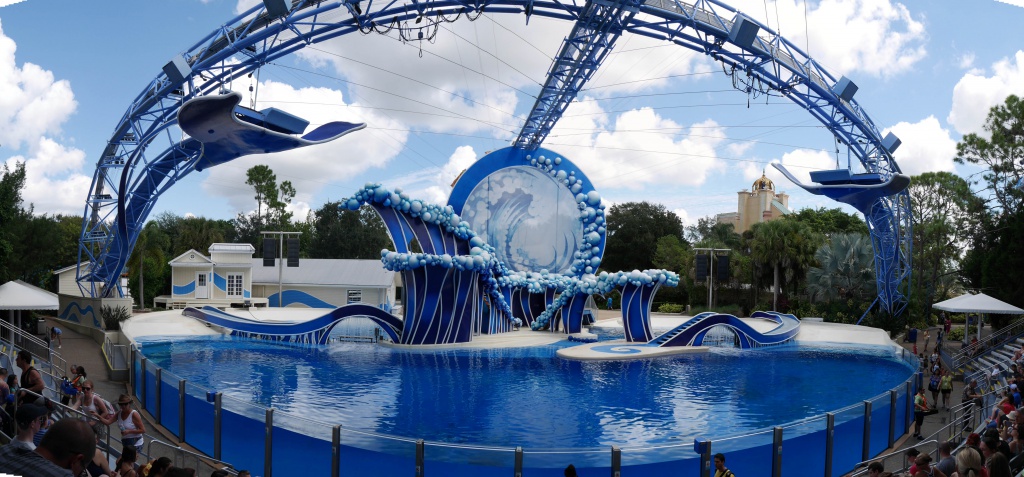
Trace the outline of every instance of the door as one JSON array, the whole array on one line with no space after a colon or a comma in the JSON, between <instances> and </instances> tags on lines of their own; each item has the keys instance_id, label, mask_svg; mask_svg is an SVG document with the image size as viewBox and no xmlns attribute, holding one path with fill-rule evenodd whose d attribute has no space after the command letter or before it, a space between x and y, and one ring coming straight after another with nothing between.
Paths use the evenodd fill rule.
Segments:
<instances>
[{"instance_id":1,"label":"door","mask_svg":"<svg viewBox=\"0 0 1024 477\"><path fill-rule=\"evenodd\" d=\"M195 298L200 299L205 299L209 298L208 285L208 274L205 272L198 272L196 282Z\"/></svg>"}]
</instances>

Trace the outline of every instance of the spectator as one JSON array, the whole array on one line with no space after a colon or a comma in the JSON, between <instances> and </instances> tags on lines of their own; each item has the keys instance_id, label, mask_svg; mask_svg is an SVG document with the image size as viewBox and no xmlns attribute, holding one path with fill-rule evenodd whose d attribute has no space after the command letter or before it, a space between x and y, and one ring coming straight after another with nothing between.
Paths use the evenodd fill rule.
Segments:
<instances>
[{"instance_id":1,"label":"spectator","mask_svg":"<svg viewBox=\"0 0 1024 477\"><path fill-rule=\"evenodd\" d=\"M56 341L58 344L57 348L60 349L62 346L62 332L60 328L56 327L51 327L50 334L50 342Z\"/></svg>"},{"instance_id":2,"label":"spectator","mask_svg":"<svg viewBox=\"0 0 1024 477\"><path fill-rule=\"evenodd\" d=\"M933 372L929 380L928 389L931 393L932 398L932 402L936 404L938 403L938 397L942 376L942 372L941 368L935 369L933 367Z\"/></svg>"},{"instance_id":3,"label":"spectator","mask_svg":"<svg viewBox=\"0 0 1024 477\"><path fill-rule=\"evenodd\" d=\"M716 453L713 458L716 471L713 477L734 477L734 475L725 465L726 457L721 453Z\"/></svg>"},{"instance_id":4,"label":"spectator","mask_svg":"<svg viewBox=\"0 0 1024 477\"><path fill-rule=\"evenodd\" d=\"M42 398L36 401L36 405L40 405L44 408L47 414L42 418L40 419L41 423L40 430L36 432L33 438L33 442L38 446L49 430L54 423L53 419L51 417L54 410L53 403L47 398Z\"/></svg>"},{"instance_id":5,"label":"spectator","mask_svg":"<svg viewBox=\"0 0 1024 477\"><path fill-rule=\"evenodd\" d=\"M951 454L953 445L948 441L941 443L938 448L939 461L935 466L935 468L947 476L951 476L956 470L956 463L955 459Z\"/></svg>"},{"instance_id":6,"label":"spectator","mask_svg":"<svg viewBox=\"0 0 1024 477\"><path fill-rule=\"evenodd\" d=\"M1016 456L1020 454L1024 451L1024 440L1021 439L1019 427L1016 424L1012 423L1008 423L1008 428L1009 448L1012 456Z\"/></svg>"},{"instance_id":7,"label":"spectator","mask_svg":"<svg viewBox=\"0 0 1024 477\"><path fill-rule=\"evenodd\" d=\"M16 364L22 371L21 376L20 389L18 395L18 400L19 404L28 401L34 401L42 395L45 385L40 372L32 366L32 356L27 350L21 350L17 353L16 360Z\"/></svg>"},{"instance_id":8,"label":"spectator","mask_svg":"<svg viewBox=\"0 0 1024 477\"><path fill-rule=\"evenodd\" d=\"M1012 477L1008 458L1000 453L996 453L986 462L986 467L988 471L989 477Z\"/></svg>"},{"instance_id":9,"label":"spectator","mask_svg":"<svg viewBox=\"0 0 1024 477\"><path fill-rule=\"evenodd\" d=\"M11 393L11 390L9 386L6 381L8 376L8 370L4 367L0 367L0 408L6 404L8 397Z\"/></svg>"},{"instance_id":10,"label":"spectator","mask_svg":"<svg viewBox=\"0 0 1024 477\"><path fill-rule=\"evenodd\" d=\"M140 414L135 410L131 408L132 400L128 394L121 394L118 399L118 411L112 414L99 418L100 421L108 425L112 424L116 421L121 433L121 443L123 447L134 447L138 452L142 451L146 429Z\"/></svg>"},{"instance_id":11,"label":"spectator","mask_svg":"<svg viewBox=\"0 0 1024 477\"><path fill-rule=\"evenodd\" d=\"M164 475L164 477L194 477L195 473L194 469L189 469L171 466Z\"/></svg>"},{"instance_id":12,"label":"spectator","mask_svg":"<svg viewBox=\"0 0 1024 477\"><path fill-rule=\"evenodd\" d=\"M137 458L137 452L134 447L128 446L123 449L120 457L115 464L115 470L119 477L138 477L138 471L136 462ZM226 473L220 477L227 477Z\"/></svg>"},{"instance_id":13,"label":"spectator","mask_svg":"<svg viewBox=\"0 0 1024 477\"><path fill-rule=\"evenodd\" d=\"M922 427L925 416L935 414L937 411L930 408L926 397L924 388L920 388L914 399L914 408L916 427L916 431L914 435L919 440L923 440Z\"/></svg>"},{"instance_id":14,"label":"spectator","mask_svg":"<svg viewBox=\"0 0 1024 477\"><path fill-rule=\"evenodd\" d=\"M237 476L240 477L251 477L251 473L247 470L246 470L242 469L244 470L239 470Z\"/></svg>"},{"instance_id":15,"label":"spectator","mask_svg":"<svg viewBox=\"0 0 1024 477\"><path fill-rule=\"evenodd\" d=\"M981 454L977 450L972 447L966 447L958 452L956 456L957 470L957 477L981 477L983 470L983 462Z\"/></svg>"},{"instance_id":16,"label":"spectator","mask_svg":"<svg viewBox=\"0 0 1024 477\"><path fill-rule=\"evenodd\" d=\"M164 477L166 472L172 466L172 461L167 457L161 457L150 462L144 467L141 469L140 474L144 477ZM242 477L241 470L238 475Z\"/></svg>"},{"instance_id":17,"label":"spectator","mask_svg":"<svg viewBox=\"0 0 1024 477\"><path fill-rule=\"evenodd\" d=\"M212 472L210 477L229 477L229 475L227 471L222 470L218 469L219 470L215 470Z\"/></svg>"},{"instance_id":18,"label":"spectator","mask_svg":"<svg viewBox=\"0 0 1024 477\"><path fill-rule=\"evenodd\" d=\"M905 456L908 466L909 464L908 474L911 476L915 476L917 469L916 460L920 453L918 449L914 448L910 448L905 452Z\"/></svg>"},{"instance_id":19,"label":"spectator","mask_svg":"<svg viewBox=\"0 0 1024 477\"><path fill-rule=\"evenodd\" d=\"M51 430L42 441L37 449L30 451L22 447L6 446L0 449L0 473L41 477L65 477L69 474L80 477L90 456L95 454L95 437L91 428L85 422L72 418L65 418L53 425Z\"/></svg>"},{"instance_id":20,"label":"spectator","mask_svg":"<svg viewBox=\"0 0 1024 477\"><path fill-rule=\"evenodd\" d=\"M564 477L578 477L578 475L575 468L573 464L570 464L565 468L563 473Z\"/></svg>"},{"instance_id":21,"label":"spectator","mask_svg":"<svg viewBox=\"0 0 1024 477\"><path fill-rule=\"evenodd\" d=\"M930 334L928 330L925 330L924 339L924 344L923 349L926 353L929 348L930 342Z\"/></svg>"},{"instance_id":22,"label":"spectator","mask_svg":"<svg viewBox=\"0 0 1024 477\"><path fill-rule=\"evenodd\" d=\"M952 390L953 372L944 371L940 380L939 388L942 395L942 401L945 408L947 411L949 408L949 398L951 394ZM936 405L938 404L936 401Z\"/></svg>"},{"instance_id":23,"label":"spectator","mask_svg":"<svg viewBox=\"0 0 1024 477\"><path fill-rule=\"evenodd\" d=\"M913 477L946 477L945 475L937 471L931 466L932 458L929 454L920 454L915 460L916 468L917 466L916 473L910 475Z\"/></svg>"},{"instance_id":24,"label":"spectator","mask_svg":"<svg viewBox=\"0 0 1024 477\"><path fill-rule=\"evenodd\" d=\"M884 471L884 467L882 463L877 461L875 461L868 464L868 473L869 477L878 477Z\"/></svg>"},{"instance_id":25,"label":"spectator","mask_svg":"<svg viewBox=\"0 0 1024 477\"><path fill-rule=\"evenodd\" d=\"M17 429L17 433L15 437L8 445L22 447L28 450L35 450L36 446L32 439L39 431L46 420L47 412L45 408L34 404L25 404L17 408L15 419Z\"/></svg>"},{"instance_id":26,"label":"spectator","mask_svg":"<svg viewBox=\"0 0 1024 477\"><path fill-rule=\"evenodd\" d=\"M77 396L77 398L71 407L74 410L79 410L90 417L94 417L102 421L108 415L106 402L99 395L94 392L94 386L91 380L85 380L82 387L82 393Z\"/></svg>"},{"instance_id":27,"label":"spectator","mask_svg":"<svg viewBox=\"0 0 1024 477\"><path fill-rule=\"evenodd\" d=\"M109 466L109 460L101 449L97 447L93 455L92 460L88 462L86 468L91 477L109 476L113 473ZM97 446L104 433L104 427L99 423L93 423L92 428L95 437Z\"/></svg>"}]
</instances>

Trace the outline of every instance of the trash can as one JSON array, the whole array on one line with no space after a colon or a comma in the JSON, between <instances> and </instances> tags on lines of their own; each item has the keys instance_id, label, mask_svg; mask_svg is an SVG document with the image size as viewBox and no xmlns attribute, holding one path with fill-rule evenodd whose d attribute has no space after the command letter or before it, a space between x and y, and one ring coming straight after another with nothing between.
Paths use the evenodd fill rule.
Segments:
<instances>
[{"instance_id":1,"label":"trash can","mask_svg":"<svg viewBox=\"0 0 1024 477\"><path fill-rule=\"evenodd\" d=\"M45 335L47 332L45 319L40 318L37 320L35 334L40 335Z\"/></svg>"},{"instance_id":2,"label":"trash can","mask_svg":"<svg viewBox=\"0 0 1024 477\"><path fill-rule=\"evenodd\" d=\"M917 338L918 330L915 328L911 328L908 332L906 338L906 342L915 342L916 344Z\"/></svg>"}]
</instances>

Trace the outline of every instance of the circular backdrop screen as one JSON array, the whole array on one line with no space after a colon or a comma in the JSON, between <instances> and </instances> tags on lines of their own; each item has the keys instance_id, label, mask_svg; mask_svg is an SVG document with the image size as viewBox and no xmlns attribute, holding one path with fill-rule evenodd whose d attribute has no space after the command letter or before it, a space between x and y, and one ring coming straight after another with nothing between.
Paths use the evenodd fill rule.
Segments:
<instances>
[{"instance_id":1,"label":"circular backdrop screen","mask_svg":"<svg viewBox=\"0 0 1024 477\"><path fill-rule=\"evenodd\" d=\"M472 229L496 249L499 259L514 271L538 271L545 269L552 273L566 273L571 266L583 233L576 202L571 192L549 175L531 166L515 166L497 170L478 183L469 195L462 210L461 218L469 223Z\"/></svg>"}]
</instances>

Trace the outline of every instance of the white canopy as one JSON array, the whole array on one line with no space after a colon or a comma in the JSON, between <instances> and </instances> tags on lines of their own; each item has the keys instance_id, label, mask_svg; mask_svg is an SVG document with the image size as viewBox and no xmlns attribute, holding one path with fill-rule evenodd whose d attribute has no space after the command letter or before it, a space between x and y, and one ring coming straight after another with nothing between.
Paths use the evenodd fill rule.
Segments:
<instances>
[{"instance_id":1,"label":"white canopy","mask_svg":"<svg viewBox=\"0 0 1024 477\"><path fill-rule=\"evenodd\" d=\"M57 295L19 280L15 280L6 283L0 286L0 310L59 310L59 301Z\"/></svg>"},{"instance_id":2,"label":"white canopy","mask_svg":"<svg viewBox=\"0 0 1024 477\"><path fill-rule=\"evenodd\" d=\"M950 312L965 313L1014 314L1024 314L1024 309L1019 308L984 294L980 293L975 295L967 294L937 303L933 304L933 308Z\"/></svg>"}]
</instances>

